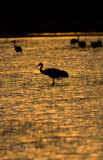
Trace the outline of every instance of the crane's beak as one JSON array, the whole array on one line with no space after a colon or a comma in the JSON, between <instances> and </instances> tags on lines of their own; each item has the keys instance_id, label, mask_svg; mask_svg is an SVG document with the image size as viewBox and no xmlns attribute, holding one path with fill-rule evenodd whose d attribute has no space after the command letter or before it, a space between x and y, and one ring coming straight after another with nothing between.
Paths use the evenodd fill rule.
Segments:
<instances>
[{"instance_id":1,"label":"crane's beak","mask_svg":"<svg viewBox=\"0 0 103 160\"><path fill-rule=\"evenodd\" d=\"M36 69L39 65L39 64L35 67Z\"/></svg>"},{"instance_id":2,"label":"crane's beak","mask_svg":"<svg viewBox=\"0 0 103 160\"><path fill-rule=\"evenodd\" d=\"M43 68L43 64L41 63L40 63L36 66L39 67L37 66L42 66Z\"/></svg>"}]
</instances>

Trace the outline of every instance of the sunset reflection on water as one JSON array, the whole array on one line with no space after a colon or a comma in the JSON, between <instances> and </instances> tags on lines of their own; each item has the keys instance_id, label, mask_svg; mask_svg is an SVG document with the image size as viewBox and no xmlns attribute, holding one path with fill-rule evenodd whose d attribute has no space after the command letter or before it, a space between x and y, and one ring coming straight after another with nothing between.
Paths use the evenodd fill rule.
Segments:
<instances>
[{"instance_id":1,"label":"sunset reflection on water","mask_svg":"<svg viewBox=\"0 0 103 160\"><path fill-rule=\"evenodd\" d=\"M10 42L14 39L0 39L0 60L1 64L0 71L0 135L0 155L1 159L33 159L37 160L39 159L44 160L48 159L59 160L82 160L86 159L91 160L101 160L103 153L103 114L103 48L93 49L90 46L91 39L94 40L98 37L86 37L87 47L82 49L77 46L73 47L70 46L70 38L58 38L20 38L16 39L18 45L22 46L23 51L22 55L15 53L13 44ZM40 73L39 67L36 67L41 61L44 65L44 69L46 68L53 67L67 71L69 75L69 79L55 80L55 85L51 86L52 79Z\"/></svg>"}]
</instances>

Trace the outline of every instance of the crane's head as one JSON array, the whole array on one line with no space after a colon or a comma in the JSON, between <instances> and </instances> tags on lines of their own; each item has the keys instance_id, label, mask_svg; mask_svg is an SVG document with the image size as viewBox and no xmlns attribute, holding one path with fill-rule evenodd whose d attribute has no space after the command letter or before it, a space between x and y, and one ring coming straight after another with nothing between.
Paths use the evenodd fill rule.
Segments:
<instances>
[{"instance_id":1,"label":"crane's head","mask_svg":"<svg viewBox=\"0 0 103 160\"><path fill-rule=\"evenodd\" d=\"M14 40L11 42L16 43L16 41Z\"/></svg>"},{"instance_id":2,"label":"crane's head","mask_svg":"<svg viewBox=\"0 0 103 160\"><path fill-rule=\"evenodd\" d=\"M43 65L44 64L40 63L37 65L43 67Z\"/></svg>"}]
</instances>

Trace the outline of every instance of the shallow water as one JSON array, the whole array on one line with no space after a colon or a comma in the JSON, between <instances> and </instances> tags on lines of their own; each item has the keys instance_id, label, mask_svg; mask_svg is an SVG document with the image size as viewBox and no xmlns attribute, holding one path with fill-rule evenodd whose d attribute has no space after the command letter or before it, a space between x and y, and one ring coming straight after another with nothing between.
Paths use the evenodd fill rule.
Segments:
<instances>
[{"instance_id":1,"label":"shallow water","mask_svg":"<svg viewBox=\"0 0 103 160\"><path fill-rule=\"evenodd\" d=\"M27 160L70 160L102 160L103 154L103 48L95 49L93 50L90 46L90 41L99 39L96 37L86 37L87 46L84 50L77 46L71 47L69 43L71 38L65 38L17 38L16 40L18 45L22 46L23 51L22 55L15 53L12 41L14 39L0 39L0 159L7 160L22 159ZM55 80L55 86L51 86L52 79L47 76L40 74L39 67L35 67L41 62L44 64L44 68L55 67L67 71L69 75L69 79ZM85 39L85 36L80 39Z\"/></svg>"}]
</instances>

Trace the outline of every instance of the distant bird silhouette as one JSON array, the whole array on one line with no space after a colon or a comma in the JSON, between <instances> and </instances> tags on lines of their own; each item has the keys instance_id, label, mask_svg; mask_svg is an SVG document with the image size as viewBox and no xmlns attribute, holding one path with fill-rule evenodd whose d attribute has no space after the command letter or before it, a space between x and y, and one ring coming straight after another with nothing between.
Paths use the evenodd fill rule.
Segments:
<instances>
[{"instance_id":1,"label":"distant bird silhouette","mask_svg":"<svg viewBox=\"0 0 103 160\"><path fill-rule=\"evenodd\" d=\"M97 42L92 42L91 40L91 47L93 48L97 48L98 46Z\"/></svg>"},{"instance_id":2,"label":"distant bird silhouette","mask_svg":"<svg viewBox=\"0 0 103 160\"><path fill-rule=\"evenodd\" d=\"M97 46L100 47L102 47L102 41L100 40L97 41Z\"/></svg>"},{"instance_id":3,"label":"distant bird silhouette","mask_svg":"<svg viewBox=\"0 0 103 160\"><path fill-rule=\"evenodd\" d=\"M76 45L74 44L78 43L79 37L78 35L78 39L74 38L75 39L71 39L70 44Z\"/></svg>"},{"instance_id":4,"label":"distant bird silhouette","mask_svg":"<svg viewBox=\"0 0 103 160\"><path fill-rule=\"evenodd\" d=\"M86 42L84 41L79 41L79 38L78 41L78 46L82 48L85 48L86 46Z\"/></svg>"},{"instance_id":5,"label":"distant bird silhouette","mask_svg":"<svg viewBox=\"0 0 103 160\"><path fill-rule=\"evenodd\" d=\"M102 42L103 41L99 40L96 42L92 42L91 40L91 47L94 48L102 47Z\"/></svg>"},{"instance_id":6,"label":"distant bird silhouette","mask_svg":"<svg viewBox=\"0 0 103 160\"><path fill-rule=\"evenodd\" d=\"M78 43L79 47L84 48L86 47L86 42L82 41L81 41L79 42Z\"/></svg>"},{"instance_id":7,"label":"distant bird silhouette","mask_svg":"<svg viewBox=\"0 0 103 160\"><path fill-rule=\"evenodd\" d=\"M42 71L43 65L44 64L40 63L37 65L40 66L40 72L43 74L50 76L53 80L53 86L54 84L54 79L57 78L58 79L62 77L67 77L68 78L69 77L67 72L66 71L53 68L50 68L43 70Z\"/></svg>"},{"instance_id":8,"label":"distant bird silhouette","mask_svg":"<svg viewBox=\"0 0 103 160\"><path fill-rule=\"evenodd\" d=\"M19 46L14 45L16 44L16 41L15 40L13 41L15 50L17 53L20 52L22 53L22 48Z\"/></svg>"}]
</instances>

